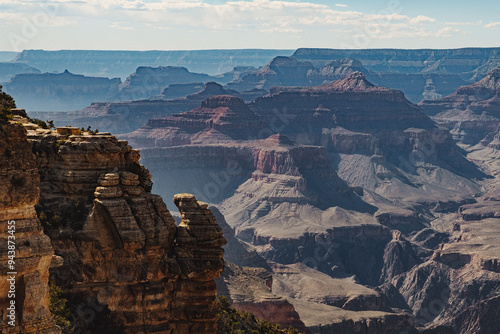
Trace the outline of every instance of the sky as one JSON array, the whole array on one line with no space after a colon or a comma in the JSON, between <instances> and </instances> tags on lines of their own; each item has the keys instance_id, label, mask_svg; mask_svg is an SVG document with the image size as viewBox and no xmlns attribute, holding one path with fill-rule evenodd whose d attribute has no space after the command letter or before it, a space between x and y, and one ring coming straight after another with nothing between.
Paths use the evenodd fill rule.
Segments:
<instances>
[{"instance_id":1,"label":"sky","mask_svg":"<svg viewBox=\"0 0 500 334\"><path fill-rule=\"evenodd\" d=\"M176 50L256 48L273 49L295 49L301 47L343 48L435 48L500 47L500 0L455 1L445 0L337 0L231 0L63 0L0 0L0 51L21 51L26 49L60 50L65 49L122 50Z\"/></svg>"}]
</instances>

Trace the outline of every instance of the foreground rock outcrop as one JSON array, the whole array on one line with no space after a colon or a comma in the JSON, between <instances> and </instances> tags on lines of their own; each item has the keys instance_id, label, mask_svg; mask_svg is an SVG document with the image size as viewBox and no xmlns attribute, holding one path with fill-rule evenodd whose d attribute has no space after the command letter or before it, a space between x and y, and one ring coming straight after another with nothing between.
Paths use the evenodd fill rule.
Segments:
<instances>
[{"instance_id":1,"label":"foreground rock outcrop","mask_svg":"<svg viewBox=\"0 0 500 334\"><path fill-rule=\"evenodd\" d=\"M47 302L48 292L49 266L54 262L50 275L50 283L62 287L73 316L72 325L75 329L99 333L215 333L216 308L215 299L217 294L214 279L220 276L224 267L222 246L226 243L223 234L207 204L196 200L193 195L182 193L173 197L182 218L178 227L160 196L151 194L151 175L139 162L139 153L127 144L106 133L92 134L73 128L44 129L28 121L25 114L21 112L13 118L24 125L6 125L9 130L9 140L4 139L5 149L17 158L3 168L5 190L11 189L11 197L5 197L5 209L2 213L4 235L7 236L7 221L15 219L18 227L17 238L19 242L16 267L20 281L18 303L18 332L60 333L52 322ZM8 286L2 282L2 292Z\"/></svg>"},{"instance_id":2,"label":"foreground rock outcrop","mask_svg":"<svg viewBox=\"0 0 500 334\"><path fill-rule=\"evenodd\" d=\"M60 329L53 323L48 304L48 290L49 269L55 256L50 240L44 233L34 207L39 198L40 180L37 170L36 162L26 135L26 131L23 126L16 124L2 124L0 135L0 151L3 156L0 163L0 187L2 191L0 202L0 260L0 305L1 309L0 332L5 333L60 333ZM0 102L0 110L4 106Z\"/></svg>"}]
</instances>

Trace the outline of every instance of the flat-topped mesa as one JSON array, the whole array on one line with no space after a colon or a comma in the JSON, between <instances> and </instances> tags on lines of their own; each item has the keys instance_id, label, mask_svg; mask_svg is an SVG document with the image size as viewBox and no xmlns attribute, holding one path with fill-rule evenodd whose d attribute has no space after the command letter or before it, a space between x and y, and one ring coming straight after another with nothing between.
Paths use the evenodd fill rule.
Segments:
<instances>
[{"instance_id":1,"label":"flat-topped mesa","mask_svg":"<svg viewBox=\"0 0 500 334\"><path fill-rule=\"evenodd\" d=\"M252 113L248 107L241 98L236 97L229 95L220 95L214 96L209 98L202 102L201 107L204 108L216 109L217 108L228 108L239 112L240 113Z\"/></svg>"},{"instance_id":2,"label":"flat-topped mesa","mask_svg":"<svg viewBox=\"0 0 500 334\"><path fill-rule=\"evenodd\" d=\"M22 117L15 117L29 128L28 137L33 147L25 140L29 154L35 153L36 161L31 163L33 173L41 178L41 196L36 207L45 231L58 255L65 259L62 266L51 270L51 282L61 287L72 300L95 304L110 311L107 323L99 324L87 320L77 324L82 328L94 332L108 332L111 327L119 328L122 333L215 333L216 309L215 305L216 289L213 279L220 276L224 266L222 258L225 239L214 217L205 204L197 201L192 194L176 195L175 200L183 217L183 223L178 227L160 196L151 194L151 175L139 162L140 154L126 143L106 133L72 132L71 128L54 131L41 128ZM42 249L36 252L48 258L46 272L38 285L48 280L48 266L53 254ZM38 240L34 238L30 248L36 247ZM43 306L47 300L35 299ZM31 216L36 217L36 211L32 208Z\"/></svg>"},{"instance_id":3,"label":"flat-topped mesa","mask_svg":"<svg viewBox=\"0 0 500 334\"><path fill-rule=\"evenodd\" d=\"M148 98L161 93L165 87L171 84L179 84L197 82L204 82L217 80L217 79L206 74L197 73L193 73L184 67L174 66L161 66L157 67L141 66L128 77L124 83L120 85L120 90L118 96L120 100Z\"/></svg>"},{"instance_id":4,"label":"flat-topped mesa","mask_svg":"<svg viewBox=\"0 0 500 334\"><path fill-rule=\"evenodd\" d=\"M19 74L12 78L5 86L6 91L15 96L18 104L29 110L46 111L62 111L75 110L86 107L92 102L109 100L118 90L118 86L122 83L119 78L110 79L102 77L89 77L71 73L66 70L62 73L27 73Z\"/></svg>"},{"instance_id":5,"label":"flat-topped mesa","mask_svg":"<svg viewBox=\"0 0 500 334\"><path fill-rule=\"evenodd\" d=\"M212 96L221 95L231 95L228 93L237 94L238 94L238 92L228 89L223 88L223 86L218 83L212 81L205 83L205 84L202 90L187 97L190 98L199 97L203 97L207 98Z\"/></svg>"},{"instance_id":6,"label":"flat-topped mesa","mask_svg":"<svg viewBox=\"0 0 500 334\"><path fill-rule=\"evenodd\" d=\"M311 74L316 75L316 70L311 63L299 61L292 57L278 56L271 60L269 63L258 70L252 71L229 83L227 86L235 89L238 91L248 91L256 88L268 90L272 87L277 85L302 86L311 84L310 77Z\"/></svg>"},{"instance_id":7,"label":"flat-topped mesa","mask_svg":"<svg viewBox=\"0 0 500 334\"><path fill-rule=\"evenodd\" d=\"M309 62L303 62L299 61L294 58L290 57L279 56L271 60L268 65L262 68L258 73L271 73L280 75L283 77L282 80L291 77L292 82L294 80L293 76L298 77L306 75L309 71L314 70L314 66Z\"/></svg>"},{"instance_id":8,"label":"flat-topped mesa","mask_svg":"<svg viewBox=\"0 0 500 334\"><path fill-rule=\"evenodd\" d=\"M254 162L254 166L258 172L265 173L269 173L287 175L294 175L299 176L301 171L320 171L329 170L331 163L325 148L320 146L298 145L287 136L280 134L276 134L265 139L256 141L249 146L256 146L253 150ZM262 175L258 173L253 176L254 179L259 179ZM335 173L331 174L336 176Z\"/></svg>"},{"instance_id":9,"label":"flat-topped mesa","mask_svg":"<svg viewBox=\"0 0 500 334\"><path fill-rule=\"evenodd\" d=\"M361 62L358 60L350 58L344 58L346 59L333 60L318 70L318 76L325 80L337 80L340 78L344 78L357 71L359 72L366 71Z\"/></svg>"}]
</instances>

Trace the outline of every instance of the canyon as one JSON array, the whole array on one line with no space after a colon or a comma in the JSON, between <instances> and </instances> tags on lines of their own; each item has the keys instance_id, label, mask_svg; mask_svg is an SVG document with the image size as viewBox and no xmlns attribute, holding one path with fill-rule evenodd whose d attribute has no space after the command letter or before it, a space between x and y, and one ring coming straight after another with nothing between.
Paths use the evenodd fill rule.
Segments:
<instances>
[{"instance_id":1,"label":"canyon","mask_svg":"<svg viewBox=\"0 0 500 334\"><path fill-rule=\"evenodd\" d=\"M291 56L279 55L260 68L238 67L213 82L214 75L190 82L168 79L136 101L103 102L69 113L28 113L33 117L56 120L56 125L92 126L106 132L93 133L63 126L55 132L32 123L24 113L15 109L9 125L21 133L34 182L26 203L33 238L43 244L38 267L28 267L21 273L27 277L37 271L38 312L26 305L26 328L39 326L56 332L45 302L48 283L62 287L77 314L79 301L99 315L92 323L80 317L78 327L133 332L214 332L215 293L227 296L232 306L286 327L294 326L304 333L487 334L499 332L500 250L498 246L500 183L499 73L497 48L446 50L368 50L299 49ZM120 87L141 87L141 70ZM173 198L180 214L167 209L162 199ZM21 184L13 177L6 189ZM14 169L4 168L10 176Z\"/></svg>"},{"instance_id":2,"label":"canyon","mask_svg":"<svg viewBox=\"0 0 500 334\"><path fill-rule=\"evenodd\" d=\"M485 190L495 172L485 165L497 164L498 133L469 154L456 144L454 135L427 116L422 108L408 101L402 92L374 85L361 73L355 71L345 78L314 87L272 87L269 94L247 103L235 96L223 95L209 98L193 110L150 121L138 130L119 136L142 150L142 160L158 177L154 188L164 196L170 196L181 183L206 201L215 204L229 226L227 251L233 255L231 268L224 276L219 291L229 294L235 305L247 310L266 309L261 316L279 320L285 326L296 321L295 311L310 333L354 333L365 330L375 333L489 333L497 327L496 321L486 321L496 307L500 285L494 236L498 231L496 202L498 187ZM482 80L489 82L494 72ZM464 324L476 323L471 329Z\"/></svg>"},{"instance_id":3,"label":"canyon","mask_svg":"<svg viewBox=\"0 0 500 334\"><path fill-rule=\"evenodd\" d=\"M484 49L471 48L467 49L437 50L365 50L299 49L294 52L287 50L226 50L129 52L125 51L57 51L27 50L19 53L14 60L0 63L0 74L5 89L30 112L73 111L67 115L48 114L37 116L42 119L52 118L61 127L68 124L87 127L76 110L87 109L91 104L124 101L123 105L141 106L141 112L150 108L149 102L160 100L181 98L200 90L190 90L181 95L169 96L161 93L170 85L204 83L212 81L225 85L225 89L249 101L264 95L274 86L312 86L324 84L344 78L356 71L362 72L369 81L377 85L401 90L411 102L439 99L452 93L461 86L471 84L479 80L500 64L497 48ZM104 123L99 129L116 133L115 129ZM147 119L138 122L135 129L128 129L124 132L132 131L146 123ZM63 120L70 121L62 125Z\"/></svg>"}]
</instances>

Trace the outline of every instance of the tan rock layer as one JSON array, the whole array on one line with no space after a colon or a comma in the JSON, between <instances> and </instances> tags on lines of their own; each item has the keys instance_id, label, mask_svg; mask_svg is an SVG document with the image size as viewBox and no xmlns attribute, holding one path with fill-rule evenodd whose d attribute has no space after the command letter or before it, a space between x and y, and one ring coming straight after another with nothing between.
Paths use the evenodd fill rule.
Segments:
<instances>
[{"instance_id":1,"label":"tan rock layer","mask_svg":"<svg viewBox=\"0 0 500 334\"><path fill-rule=\"evenodd\" d=\"M44 234L34 208L39 196L39 178L36 167L35 160L26 136L26 131L22 126L11 124L2 125L0 136L0 152L5 155L0 161L0 187L1 191L0 202L0 306L1 312L0 333L60 333L60 329L53 323L48 306L48 288L49 270L54 252L48 237ZM15 249L15 258L9 257L9 246ZM12 301L15 301L15 311L8 310ZM7 279L15 278L15 288L11 288L11 283ZM15 261L10 265L9 260ZM13 291L14 295L10 296Z\"/></svg>"}]
</instances>

